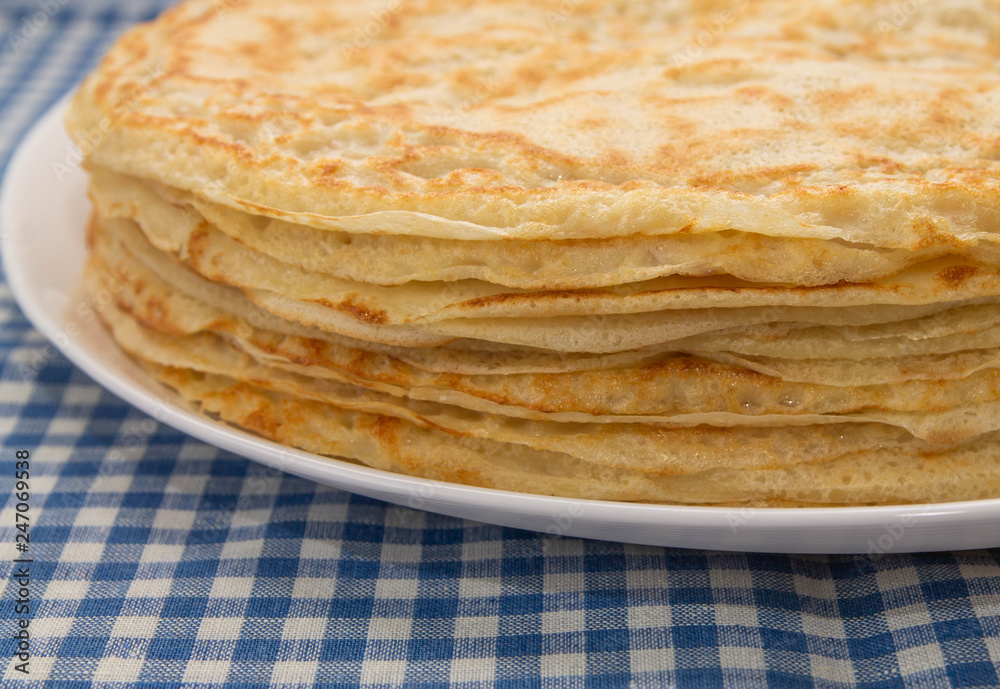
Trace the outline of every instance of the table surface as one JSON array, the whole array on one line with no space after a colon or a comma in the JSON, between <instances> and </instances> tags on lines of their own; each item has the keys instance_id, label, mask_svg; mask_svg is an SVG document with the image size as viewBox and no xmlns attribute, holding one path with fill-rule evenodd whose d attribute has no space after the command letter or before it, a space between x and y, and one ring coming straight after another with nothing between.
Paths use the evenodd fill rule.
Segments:
<instances>
[{"instance_id":1,"label":"table surface","mask_svg":"<svg viewBox=\"0 0 1000 689\"><path fill-rule=\"evenodd\" d=\"M5 284L0 284L0 567L3 580L2 686L120 686L251 687L255 686L666 687L1000 687L1000 551L885 556L782 556L686 551L559 538L439 516L362 498L269 469L195 441L143 415L104 391L62 358L22 317ZM0 170L37 117L93 66L113 39L131 23L154 16L166 3L160 0L2 0L0 12ZM17 670L14 609L23 583L16 580L16 557L29 557L29 675ZM16 552L16 451L30 452L30 543L27 553Z\"/></svg>"}]
</instances>

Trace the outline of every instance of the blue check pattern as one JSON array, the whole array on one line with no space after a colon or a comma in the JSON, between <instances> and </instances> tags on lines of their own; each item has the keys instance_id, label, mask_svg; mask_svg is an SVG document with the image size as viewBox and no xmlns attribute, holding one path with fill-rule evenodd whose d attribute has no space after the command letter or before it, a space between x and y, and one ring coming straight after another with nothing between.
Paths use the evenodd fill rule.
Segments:
<instances>
[{"instance_id":1,"label":"blue check pattern","mask_svg":"<svg viewBox=\"0 0 1000 689\"><path fill-rule=\"evenodd\" d=\"M893 688L998 687L1000 667L1000 551L871 557L797 557L682 551L560 538L453 519L374 501L289 476L205 445L157 423L102 390L52 349L19 313L6 286L0 283L0 592L0 683L4 687L516 687L743 688L766 687ZM122 29L163 9L161 0L2 0L0 15L0 166L39 115L78 80ZM14 456L19 448L31 451L31 675L14 670Z\"/></svg>"}]
</instances>

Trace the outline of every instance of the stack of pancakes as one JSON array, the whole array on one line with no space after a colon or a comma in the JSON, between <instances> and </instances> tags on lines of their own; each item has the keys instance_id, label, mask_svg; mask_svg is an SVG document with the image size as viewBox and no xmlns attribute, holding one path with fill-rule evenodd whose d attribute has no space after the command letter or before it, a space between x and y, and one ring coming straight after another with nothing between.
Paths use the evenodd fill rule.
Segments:
<instances>
[{"instance_id":1,"label":"stack of pancakes","mask_svg":"<svg viewBox=\"0 0 1000 689\"><path fill-rule=\"evenodd\" d=\"M310 0L189 1L121 38L77 93L66 119L92 177L87 289L116 341L154 375L209 414L291 446L404 474L510 490L599 499L701 504L832 505L947 501L1000 497L1000 2L963 6L929 0L910 15L880 0L669 2L381 2Z\"/></svg>"}]
</instances>

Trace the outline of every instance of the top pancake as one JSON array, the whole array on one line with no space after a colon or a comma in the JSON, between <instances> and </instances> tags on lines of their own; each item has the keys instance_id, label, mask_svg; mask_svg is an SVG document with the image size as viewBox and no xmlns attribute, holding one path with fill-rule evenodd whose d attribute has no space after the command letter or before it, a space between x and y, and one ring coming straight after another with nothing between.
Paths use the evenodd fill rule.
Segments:
<instances>
[{"instance_id":1,"label":"top pancake","mask_svg":"<svg viewBox=\"0 0 1000 689\"><path fill-rule=\"evenodd\" d=\"M403 234L459 240L554 239L738 231L781 237L825 239L914 251L953 246L1000 229L1000 0L966 4L928 0L909 13L905 4L875 0L668 2L504 2L319 0L188 0L154 23L135 28L120 40L78 93L67 116L70 131L93 164L183 190L216 204L322 229L365 234Z\"/></svg>"}]
</instances>

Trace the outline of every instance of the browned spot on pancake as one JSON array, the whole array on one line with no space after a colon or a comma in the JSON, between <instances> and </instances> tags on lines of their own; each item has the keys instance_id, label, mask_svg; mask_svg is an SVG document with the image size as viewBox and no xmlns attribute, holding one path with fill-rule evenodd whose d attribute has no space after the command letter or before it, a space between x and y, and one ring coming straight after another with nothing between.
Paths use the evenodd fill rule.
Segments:
<instances>
[{"instance_id":1,"label":"browned spot on pancake","mask_svg":"<svg viewBox=\"0 0 1000 689\"><path fill-rule=\"evenodd\" d=\"M770 88L759 85L752 85L738 88L735 92L736 96L748 102L768 102L779 110L794 108L797 104L793 99L789 98Z\"/></svg>"},{"instance_id":2,"label":"browned spot on pancake","mask_svg":"<svg viewBox=\"0 0 1000 689\"><path fill-rule=\"evenodd\" d=\"M164 334L176 336L185 336L189 334L184 330L175 326L165 304L155 303L151 305L149 297L144 301L131 301L119 290L110 290L113 295L113 305L124 313L134 318L140 325ZM99 304L97 310L99 316L101 309Z\"/></svg>"},{"instance_id":3,"label":"browned spot on pancake","mask_svg":"<svg viewBox=\"0 0 1000 689\"><path fill-rule=\"evenodd\" d=\"M905 166L903 164L886 157L876 156L858 152L852 155L861 169L877 168L882 172L889 174L897 173L903 170Z\"/></svg>"},{"instance_id":4,"label":"browned spot on pancake","mask_svg":"<svg viewBox=\"0 0 1000 689\"><path fill-rule=\"evenodd\" d=\"M398 449L400 445L399 436L404 421L398 418L376 414L365 414L358 417L358 423L361 428L370 433L380 446L385 451L398 461L402 459L399 455Z\"/></svg>"},{"instance_id":5,"label":"browned spot on pancake","mask_svg":"<svg viewBox=\"0 0 1000 689\"><path fill-rule=\"evenodd\" d=\"M937 224L928 218L922 217L913 220L913 227L919 238L912 248L918 250L934 247L945 246L952 246L961 248L963 244L962 240L953 234L939 230Z\"/></svg>"},{"instance_id":6,"label":"browned spot on pancake","mask_svg":"<svg viewBox=\"0 0 1000 689\"><path fill-rule=\"evenodd\" d=\"M971 265L955 265L944 268L935 275L936 279L944 284L948 287L954 289L960 288L963 284L978 273L979 269Z\"/></svg>"},{"instance_id":7,"label":"browned spot on pancake","mask_svg":"<svg viewBox=\"0 0 1000 689\"><path fill-rule=\"evenodd\" d=\"M251 148L247 146L225 139L214 136L206 135L193 130L189 129L186 134L200 146L211 147L220 150L226 151L239 159L246 161L253 161L255 156ZM146 120L151 126L155 121L155 118L149 117L141 117L138 113L132 117L140 121Z\"/></svg>"},{"instance_id":8,"label":"browned spot on pancake","mask_svg":"<svg viewBox=\"0 0 1000 689\"><path fill-rule=\"evenodd\" d=\"M441 480L468 485L488 487L493 487L496 483L480 472L467 468L457 468L452 468L443 475Z\"/></svg>"},{"instance_id":9,"label":"browned spot on pancake","mask_svg":"<svg viewBox=\"0 0 1000 689\"><path fill-rule=\"evenodd\" d=\"M523 293L507 292L475 298L459 303L460 307L474 308L509 303L514 303L524 301L541 302L578 297L596 297L605 296L612 293L598 289L581 289L579 290L560 290L542 291L530 293Z\"/></svg>"},{"instance_id":10,"label":"browned spot on pancake","mask_svg":"<svg viewBox=\"0 0 1000 689\"><path fill-rule=\"evenodd\" d=\"M240 422L244 426L266 437L273 438L277 436L280 425L273 415L266 408L261 407L243 417Z\"/></svg>"},{"instance_id":11,"label":"browned spot on pancake","mask_svg":"<svg viewBox=\"0 0 1000 689\"><path fill-rule=\"evenodd\" d=\"M171 315L167 303L162 299L152 295L147 297L144 303L145 309L145 313L148 317L155 325L155 329L160 330L169 322Z\"/></svg>"},{"instance_id":12,"label":"browned spot on pancake","mask_svg":"<svg viewBox=\"0 0 1000 689\"><path fill-rule=\"evenodd\" d=\"M328 344L320 340L311 338L295 338L293 343L299 347L294 351L288 351L280 345L272 345L259 341L254 341L257 346L271 354L280 354L286 356L295 363L306 366L330 365L326 352Z\"/></svg>"},{"instance_id":13,"label":"browned spot on pancake","mask_svg":"<svg viewBox=\"0 0 1000 689\"><path fill-rule=\"evenodd\" d=\"M190 234L188 240L186 248L187 254L187 262L191 265L198 265L203 263L205 256L205 247L209 233L212 228L207 222L202 221L198 225Z\"/></svg>"},{"instance_id":14,"label":"browned spot on pancake","mask_svg":"<svg viewBox=\"0 0 1000 689\"><path fill-rule=\"evenodd\" d=\"M876 94L876 88L868 83L858 87L843 89L828 89L816 91L808 95L809 99L816 105L823 109L840 111L855 105L859 102L864 102L873 98Z\"/></svg>"},{"instance_id":15,"label":"browned spot on pancake","mask_svg":"<svg viewBox=\"0 0 1000 689\"><path fill-rule=\"evenodd\" d=\"M739 379L750 380L760 384L778 384L780 380L762 373L741 367L722 364L690 356L677 356L668 359L641 367L629 372L629 376L641 380L651 380L661 377L681 374L688 375L701 375L724 376L731 379Z\"/></svg>"},{"instance_id":16,"label":"browned spot on pancake","mask_svg":"<svg viewBox=\"0 0 1000 689\"><path fill-rule=\"evenodd\" d=\"M94 250L100 230L98 218L96 211L92 211L86 226L85 236L85 240L87 248L92 251Z\"/></svg>"},{"instance_id":17,"label":"browned spot on pancake","mask_svg":"<svg viewBox=\"0 0 1000 689\"><path fill-rule=\"evenodd\" d=\"M708 361L690 356L682 355L635 369L591 371L578 374L578 382L582 379L581 388L576 390L563 374L508 375L506 384L495 389L481 386L476 379L456 374L441 374L435 381L438 385L505 406L517 407L543 413L558 413L576 411L595 415L653 413L674 410L674 405L657 405L650 402L656 398L659 381L671 378L685 378L695 384L701 375L728 386L749 382L759 388L780 386L781 380L752 370ZM636 394L642 401L631 400L624 405L601 398L601 394L581 391L613 391L617 389L645 390L648 394ZM729 404L734 411L739 400L731 397L717 402Z\"/></svg>"},{"instance_id":18,"label":"browned spot on pancake","mask_svg":"<svg viewBox=\"0 0 1000 689\"><path fill-rule=\"evenodd\" d=\"M383 310L368 307L354 302L351 297L349 297L337 303L334 303L324 299L315 300L315 302L327 307L347 314L360 321L371 324L384 324L388 322L388 314Z\"/></svg>"},{"instance_id":19,"label":"browned spot on pancake","mask_svg":"<svg viewBox=\"0 0 1000 689\"><path fill-rule=\"evenodd\" d=\"M791 187L799 183L801 176L816 169L816 165L806 164L790 164L778 166L746 169L747 170L720 170L697 174L688 179L688 183L693 186L700 187L732 186L754 182L758 184L773 180L780 180Z\"/></svg>"}]
</instances>

